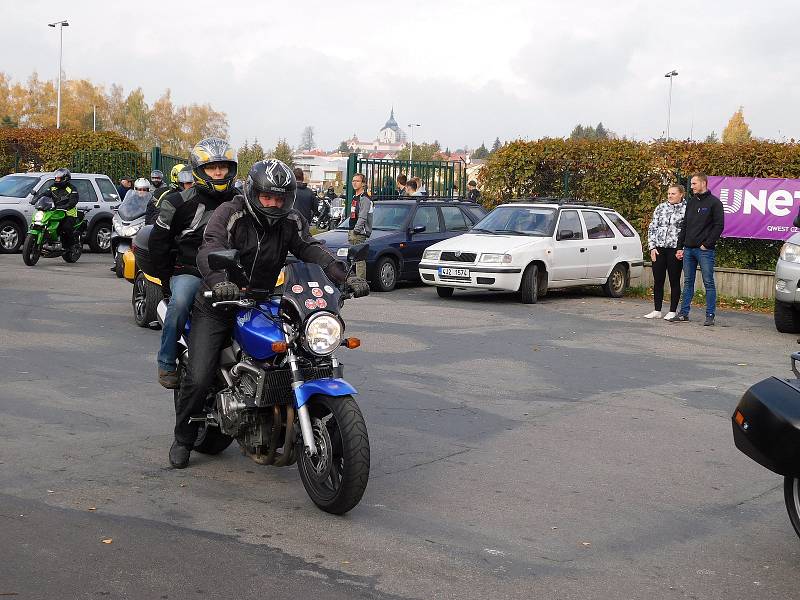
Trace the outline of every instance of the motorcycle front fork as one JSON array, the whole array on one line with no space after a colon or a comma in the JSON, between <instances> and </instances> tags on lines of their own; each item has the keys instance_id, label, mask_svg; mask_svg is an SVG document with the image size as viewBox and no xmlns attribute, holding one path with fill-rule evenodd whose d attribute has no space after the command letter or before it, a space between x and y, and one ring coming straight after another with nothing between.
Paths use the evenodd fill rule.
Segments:
<instances>
[{"instance_id":1,"label":"motorcycle front fork","mask_svg":"<svg viewBox=\"0 0 800 600\"><path fill-rule=\"evenodd\" d=\"M307 404L303 404L298 410L298 417L300 424L302 437L306 451L311 457L317 454L317 448L315 442L309 413ZM291 348L287 351L287 355L292 375L292 388L295 395L295 403L299 404L298 390L303 384L302 374L298 365L297 358ZM289 341L289 336L287 335L287 344Z\"/></svg>"}]
</instances>

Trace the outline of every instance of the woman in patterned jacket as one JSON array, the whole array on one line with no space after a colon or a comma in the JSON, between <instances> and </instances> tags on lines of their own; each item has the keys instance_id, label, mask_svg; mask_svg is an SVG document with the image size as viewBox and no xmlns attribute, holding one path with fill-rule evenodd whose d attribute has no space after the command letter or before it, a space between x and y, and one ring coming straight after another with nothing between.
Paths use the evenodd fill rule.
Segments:
<instances>
[{"instance_id":1,"label":"woman in patterned jacket","mask_svg":"<svg viewBox=\"0 0 800 600\"><path fill-rule=\"evenodd\" d=\"M655 208L651 222L648 228L648 246L652 263L652 270L654 282L654 310L643 317L649 319L660 318L662 314L662 309L665 279L668 273L670 284L670 310L664 318L669 319L674 316L677 309L681 293L680 280L682 269L682 263L676 256L679 229L685 217L686 203L684 199L685 190L684 186L676 184L669 187L666 202L662 202Z\"/></svg>"}]
</instances>

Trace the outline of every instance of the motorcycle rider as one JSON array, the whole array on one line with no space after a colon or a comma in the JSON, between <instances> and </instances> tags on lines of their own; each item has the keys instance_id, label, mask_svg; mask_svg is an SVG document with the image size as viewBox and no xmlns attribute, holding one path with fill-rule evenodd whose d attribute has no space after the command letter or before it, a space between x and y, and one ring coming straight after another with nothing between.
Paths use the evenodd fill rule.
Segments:
<instances>
[{"instance_id":1,"label":"motorcycle rider","mask_svg":"<svg viewBox=\"0 0 800 600\"><path fill-rule=\"evenodd\" d=\"M177 341L185 326L196 293L201 281L197 265L197 254L203 239L203 232L215 209L223 203L233 198L235 194L233 183L236 176L238 163L233 148L224 140L212 137L200 141L193 148L190 154L191 173L195 185L178 193L168 194L161 202L158 216L149 239L149 250L165 295L170 298L163 325L161 343L157 359L159 384L168 389L178 388L176 361Z\"/></svg>"},{"instance_id":2,"label":"motorcycle rider","mask_svg":"<svg viewBox=\"0 0 800 600\"><path fill-rule=\"evenodd\" d=\"M173 192L178 192L184 189L178 179L179 173L186 168L185 164L180 163L175 165L171 170L170 175L170 185L163 185L157 188L153 193L153 200L148 206L145 221L146 224L154 224L158 215L158 211L162 200L169 194Z\"/></svg>"},{"instance_id":3,"label":"motorcycle rider","mask_svg":"<svg viewBox=\"0 0 800 600\"><path fill-rule=\"evenodd\" d=\"M164 176L163 172L160 170L152 170L150 176L150 181L152 182L153 188L152 193L155 195L156 192L166 187L163 182Z\"/></svg>"},{"instance_id":4,"label":"motorcycle rider","mask_svg":"<svg viewBox=\"0 0 800 600\"><path fill-rule=\"evenodd\" d=\"M78 215L77 206L80 197L77 189L70 184L71 172L66 168L60 168L53 172L54 180L51 186L37 194L30 202L33 206L41 197L48 197L52 199L54 208L65 211L65 216L60 222L57 230L64 251L80 241L75 239L74 231Z\"/></svg>"},{"instance_id":5,"label":"motorcycle rider","mask_svg":"<svg viewBox=\"0 0 800 600\"><path fill-rule=\"evenodd\" d=\"M196 260L203 279L201 290L212 290L212 298L208 299L198 293L193 308L191 334L189 340L189 361L176 402L175 437L169 452L169 461L174 468L188 467L190 453L197 436L198 424L188 422L191 416L202 412L208 389L215 379L220 351L228 338L235 321L236 312L223 307L212 308L212 302L236 300L242 287L272 290L289 251L301 261L318 263L334 282L343 283L346 276L344 265L317 240L310 235L307 222L297 211L293 210L297 185L293 171L280 160L266 159L255 163L248 174L244 195L239 195L219 207L206 227L203 244ZM242 273L229 273L211 270L208 261L209 253L225 249L238 249L242 268ZM353 290L369 290L366 281L351 277L346 284Z\"/></svg>"}]
</instances>

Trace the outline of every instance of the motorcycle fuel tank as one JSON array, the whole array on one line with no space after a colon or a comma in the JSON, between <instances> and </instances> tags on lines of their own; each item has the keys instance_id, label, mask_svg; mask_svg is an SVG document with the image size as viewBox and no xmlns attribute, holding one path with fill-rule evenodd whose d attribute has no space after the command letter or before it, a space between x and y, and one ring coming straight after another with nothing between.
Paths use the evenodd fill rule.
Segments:
<instances>
[{"instance_id":1,"label":"motorcycle fuel tank","mask_svg":"<svg viewBox=\"0 0 800 600\"><path fill-rule=\"evenodd\" d=\"M276 354L272 350L271 343L285 341L284 335L280 328L258 311L253 309L240 310L236 317L236 325L234 329L234 338L245 353L257 360L265 360ZM273 302L260 304L260 308L274 315L278 315L278 305Z\"/></svg>"}]
</instances>

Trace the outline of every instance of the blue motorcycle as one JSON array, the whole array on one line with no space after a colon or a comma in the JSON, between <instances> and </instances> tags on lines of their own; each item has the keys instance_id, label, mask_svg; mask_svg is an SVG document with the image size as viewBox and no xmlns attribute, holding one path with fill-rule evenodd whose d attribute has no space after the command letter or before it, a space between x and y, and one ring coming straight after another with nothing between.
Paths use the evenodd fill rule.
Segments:
<instances>
[{"instance_id":1,"label":"blue motorcycle","mask_svg":"<svg viewBox=\"0 0 800 600\"><path fill-rule=\"evenodd\" d=\"M370 464L369 438L363 416L353 396L358 391L343 379L343 369L335 353L341 347L355 349L361 344L357 338L344 338L344 326L339 309L353 294L331 283L319 265L298 262L285 265L282 293L265 290L243 290L239 300L216 302L212 306L229 306L238 310L229 345L221 351L218 381L208 393L206 413L190 419L202 424L193 450L208 454L217 454L227 448L235 438L243 453L260 465L287 466L297 463L303 485L314 503L325 512L342 515L358 504L367 486ZM241 269L236 249L209 253L209 266L215 270L224 270L229 274ZM367 257L368 244L351 247L347 265L352 270L354 263ZM185 369L188 359L186 338L179 342L179 374ZM166 307L163 302L158 312L162 322ZM189 323L184 338L192 334Z\"/></svg>"}]
</instances>

